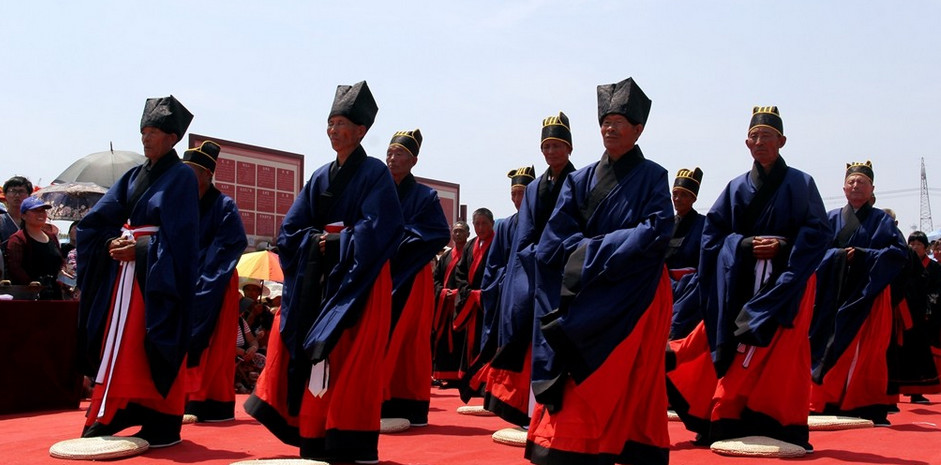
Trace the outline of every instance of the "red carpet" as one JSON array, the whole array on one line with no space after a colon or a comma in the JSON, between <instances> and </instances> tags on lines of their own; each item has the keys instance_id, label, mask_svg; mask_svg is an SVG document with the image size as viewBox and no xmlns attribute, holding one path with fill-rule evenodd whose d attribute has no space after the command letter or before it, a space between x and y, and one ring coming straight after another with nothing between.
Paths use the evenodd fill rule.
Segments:
<instances>
[{"instance_id":1,"label":"red carpet","mask_svg":"<svg viewBox=\"0 0 941 465\"><path fill-rule=\"evenodd\" d=\"M523 449L496 444L491 439L492 432L510 426L495 417L475 417L456 414L455 409L462 404L453 390L441 391L434 389L432 395L432 407L428 427L411 429L403 433L382 436L380 440L380 457L384 465L402 464L454 465L469 464L527 464L522 457ZM892 427L810 433L816 452L803 458L789 460L822 465L851 463L890 465L941 465L941 402L926 405L900 404L901 412L890 416ZM169 463L223 465L242 460L295 457L296 449L283 445L242 411L241 404L247 396L238 396L237 419L227 423L183 425L183 444L165 449L150 450L143 455L121 460L128 464L165 464ZM0 416L0 465L82 463L51 458L47 450L54 442L77 437L82 427L84 410L50 412ZM671 464L781 464L781 459L747 459L723 457L689 443L693 436L678 423L670 422ZM928 396L934 401L941 401L941 395ZM124 434L131 434L136 430L130 429Z\"/></svg>"}]
</instances>

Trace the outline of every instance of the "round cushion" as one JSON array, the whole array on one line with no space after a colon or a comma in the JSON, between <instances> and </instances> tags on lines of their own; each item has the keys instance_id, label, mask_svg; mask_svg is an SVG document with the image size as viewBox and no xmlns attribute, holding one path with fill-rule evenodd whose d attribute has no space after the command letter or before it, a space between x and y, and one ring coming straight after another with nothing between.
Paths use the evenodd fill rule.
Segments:
<instances>
[{"instance_id":1,"label":"round cushion","mask_svg":"<svg viewBox=\"0 0 941 465\"><path fill-rule=\"evenodd\" d=\"M465 415L480 416L495 416L494 413L487 410L482 406L471 406L467 405L465 406L461 406L456 409L457 413Z\"/></svg>"},{"instance_id":2,"label":"round cushion","mask_svg":"<svg viewBox=\"0 0 941 465\"><path fill-rule=\"evenodd\" d=\"M98 460L120 458L141 454L149 448L149 444L146 440L134 437L100 436L102 437L80 438L61 441L52 445L49 450L50 456L57 458L79 460Z\"/></svg>"},{"instance_id":3,"label":"round cushion","mask_svg":"<svg viewBox=\"0 0 941 465\"><path fill-rule=\"evenodd\" d=\"M199 419L195 416L197 415L189 414L184 414L182 420L182 424L191 424L196 423Z\"/></svg>"},{"instance_id":4,"label":"round cushion","mask_svg":"<svg viewBox=\"0 0 941 465\"><path fill-rule=\"evenodd\" d=\"M527 439L527 431L523 428L517 427L515 428L504 428L493 433L492 438L494 442L507 445L519 447L525 447Z\"/></svg>"},{"instance_id":5,"label":"round cushion","mask_svg":"<svg viewBox=\"0 0 941 465\"><path fill-rule=\"evenodd\" d=\"M681 420L678 414L673 410L669 410L668 409L667 414L668 421L681 421Z\"/></svg>"},{"instance_id":6,"label":"round cushion","mask_svg":"<svg viewBox=\"0 0 941 465\"><path fill-rule=\"evenodd\" d=\"M402 432L410 428L410 424L409 420L402 418L382 418L380 422L380 432L385 434Z\"/></svg>"},{"instance_id":7,"label":"round cushion","mask_svg":"<svg viewBox=\"0 0 941 465\"><path fill-rule=\"evenodd\" d=\"M288 459L261 459L242 461L232 463L231 465L330 465L326 462L297 458L292 458Z\"/></svg>"},{"instance_id":8,"label":"round cushion","mask_svg":"<svg viewBox=\"0 0 941 465\"><path fill-rule=\"evenodd\" d=\"M853 417L830 415L812 415L808 417L808 426L811 431L826 431L875 427L871 420Z\"/></svg>"},{"instance_id":9,"label":"round cushion","mask_svg":"<svg viewBox=\"0 0 941 465\"><path fill-rule=\"evenodd\" d=\"M714 442L711 447L712 451L721 455L749 457L800 457L806 454L806 450L803 447L764 436L749 436L745 437Z\"/></svg>"}]
</instances>

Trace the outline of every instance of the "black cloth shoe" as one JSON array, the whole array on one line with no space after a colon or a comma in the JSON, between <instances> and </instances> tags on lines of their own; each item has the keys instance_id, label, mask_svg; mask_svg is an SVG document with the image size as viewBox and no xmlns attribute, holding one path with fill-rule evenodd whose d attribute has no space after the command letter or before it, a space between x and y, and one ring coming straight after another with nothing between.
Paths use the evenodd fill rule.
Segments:
<instances>
[{"instance_id":1,"label":"black cloth shoe","mask_svg":"<svg viewBox=\"0 0 941 465\"><path fill-rule=\"evenodd\" d=\"M133 435L131 436L146 440L149 444L149 448L160 448L172 446L181 443L181 437L179 432L173 432L154 428L142 427L142 429Z\"/></svg>"},{"instance_id":2,"label":"black cloth shoe","mask_svg":"<svg viewBox=\"0 0 941 465\"><path fill-rule=\"evenodd\" d=\"M916 394L909 396L910 398L910 402L914 404L926 404L930 403L929 399L928 399L924 396L920 394Z\"/></svg>"}]
</instances>

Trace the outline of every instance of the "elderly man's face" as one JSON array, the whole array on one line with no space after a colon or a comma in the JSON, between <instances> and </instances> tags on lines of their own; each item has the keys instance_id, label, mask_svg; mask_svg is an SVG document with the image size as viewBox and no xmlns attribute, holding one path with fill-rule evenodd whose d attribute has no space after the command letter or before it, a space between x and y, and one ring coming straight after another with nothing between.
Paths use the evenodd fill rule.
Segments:
<instances>
[{"instance_id":1,"label":"elderly man's face","mask_svg":"<svg viewBox=\"0 0 941 465\"><path fill-rule=\"evenodd\" d=\"M327 134L330 140L333 150L338 153L349 154L357 147L364 136L366 132L366 127L354 123L344 116L334 116L328 119Z\"/></svg>"},{"instance_id":2,"label":"elderly man's face","mask_svg":"<svg viewBox=\"0 0 941 465\"><path fill-rule=\"evenodd\" d=\"M843 190L849 204L856 210L871 200L874 188L873 184L867 176L858 173L854 173L847 177L844 183Z\"/></svg>"},{"instance_id":3,"label":"elderly man's face","mask_svg":"<svg viewBox=\"0 0 941 465\"><path fill-rule=\"evenodd\" d=\"M386 163L395 182L399 183L404 177L408 175L417 162L417 157L413 155L403 147L399 145L390 145L387 151Z\"/></svg>"},{"instance_id":4,"label":"elderly man's face","mask_svg":"<svg viewBox=\"0 0 941 465\"><path fill-rule=\"evenodd\" d=\"M484 215L476 215L473 219L473 225L475 232L476 236L488 236L493 230L494 222Z\"/></svg>"},{"instance_id":5,"label":"elderly man's face","mask_svg":"<svg viewBox=\"0 0 941 465\"><path fill-rule=\"evenodd\" d=\"M558 174L567 164L571 155L572 149L568 144L560 140L554 139L547 139L541 143L541 151L550 170L554 174Z\"/></svg>"},{"instance_id":6,"label":"elderly man's face","mask_svg":"<svg viewBox=\"0 0 941 465\"><path fill-rule=\"evenodd\" d=\"M511 187L511 199L517 211L519 210L525 194L526 186L520 185L515 185Z\"/></svg>"},{"instance_id":7,"label":"elderly man's face","mask_svg":"<svg viewBox=\"0 0 941 465\"><path fill-rule=\"evenodd\" d=\"M692 193L685 189L677 188L672 189L672 200L677 215L682 216L688 213L691 209L696 199L696 198Z\"/></svg>"},{"instance_id":8,"label":"elderly man's face","mask_svg":"<svg viewBox=\"0 0 941 465\"><path fill-rule=\"evenodd\" d=\"M618 114L609 114L603 118L601 126L601 132L603 139L603 143L609 155L619 157L624 154L633 149L644 128L644 124L632 124L625 116Z\"/></svg>"},{"instance_id":9,"label":"elderly man's face","mask_svg":"<svg viewBox=\"0 0 941 465\"><path fill-rule=\"evenodd\" d=\"M452 227L451 233L451 237L453 241L457 244L461 244L466 242L469 236L469 228L466 227L466 225L456 225Z\"/></svg>"},{"instance_id":10,"label":"elderly man's face","mask_svg":"<svg viewBox=\"0 0 941 465\"><path fill-rule=\"evenodd\" d=\"M170 151L178 141L176 134L171 133L167 133L160 129L148 126L141 130L141 138L145 156L150 160L155 161Z\"/></svg>"},{"instance_id":11,"label":"elderly man's face","mask_svg":"<svg viewBox=\"0 0 941 465\"><path fill-rule=\"evenodd\" d=\"M779 149L783 147L787 138L776 131L767 127L759 126L751 129L745 142L754 160L767 170L776 162L779 156Z\"/></svg>"}]
</instances>

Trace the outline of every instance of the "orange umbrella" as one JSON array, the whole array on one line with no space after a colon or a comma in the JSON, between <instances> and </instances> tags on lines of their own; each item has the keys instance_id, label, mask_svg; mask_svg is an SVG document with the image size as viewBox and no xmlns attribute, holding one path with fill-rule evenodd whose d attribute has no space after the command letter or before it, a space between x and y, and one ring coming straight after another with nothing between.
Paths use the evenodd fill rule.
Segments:
<instances>
[{"instance_id":1,"label":"orange umbrella","mask_svg":"<svg viewBox=\"0 0 941 465\"><path fill-rule=\"evenodd\" d=\"M284 282L284 276L282 272L277 254L270 251L266 250L262 251L247 253L242 255L237 266L238 276L245 278L253 278L268 281L273 281Z\"/></svg>"}]
</instances>

